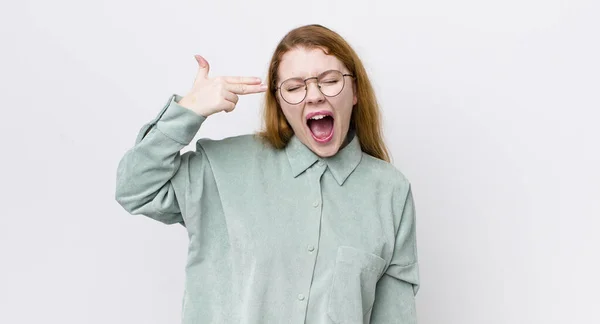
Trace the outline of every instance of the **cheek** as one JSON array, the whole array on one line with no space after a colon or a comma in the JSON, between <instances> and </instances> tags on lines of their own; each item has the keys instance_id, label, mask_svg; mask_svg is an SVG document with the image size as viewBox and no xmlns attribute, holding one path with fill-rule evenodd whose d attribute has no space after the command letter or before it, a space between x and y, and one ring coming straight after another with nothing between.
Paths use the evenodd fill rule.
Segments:
<instances>
[{"instance_id":1,"label":"cheek","mask_svg":"<svg viewBox=\"0 0 600 324\"><path fill-rule=\"evenodd\" d=\"M354 101L352 92L344 94L344 96L340 96L336 98L338 100L333 101L332 104L335 108L337 112L338 116L342 118L342 120L347 121L349 120L352 113L353 107L354 106L353 99Z\"/></svg>"},{"instance_id":2,"label":"cheek","mask_svg":"<svg viewBox=\"0 0 600 324\"><path fill-rule=\"evenodd\" d=\"M356 99L355 93L352 88L353 87L345 87L341 94L339 95L340 99L344 105L348 105L352 106L356 104Z\"/></svg>"},{"instance_id":3,"label":"cheek","mask_svg":"<svg viewBox=\"0 0 600 324\"><path fill-rule=\"evenodd\" d=\"M282 111L288 122L292 127L296 127L296 125L300 123L301 116L299 110L294 107L291 107L287 105L281 105L281 107Z\"/></svg>"}]
</instances>

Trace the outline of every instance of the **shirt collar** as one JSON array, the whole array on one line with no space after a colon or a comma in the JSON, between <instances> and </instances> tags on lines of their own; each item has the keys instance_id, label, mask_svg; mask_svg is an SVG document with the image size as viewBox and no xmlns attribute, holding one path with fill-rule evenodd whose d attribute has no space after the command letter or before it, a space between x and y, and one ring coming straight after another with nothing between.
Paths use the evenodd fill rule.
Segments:
<instances>
[{"instance_id":1,"label":"shirt collar","mask_svg":"<svg viewBox=\"0 0 600 324\"><path fill-rule=\"evenodd\" d=\"M359 140L353 131L349 131L348 137L350 141L345 147L337 152L334 156L321 159L325 163L340 186L341 186L358 165L362 157L362 153ZM317 155L301 142L298 137L294 135L290 140L285 149L291 166L293 176L296 177L305 171L320 159Z\"/></svg>"}]
</instances>

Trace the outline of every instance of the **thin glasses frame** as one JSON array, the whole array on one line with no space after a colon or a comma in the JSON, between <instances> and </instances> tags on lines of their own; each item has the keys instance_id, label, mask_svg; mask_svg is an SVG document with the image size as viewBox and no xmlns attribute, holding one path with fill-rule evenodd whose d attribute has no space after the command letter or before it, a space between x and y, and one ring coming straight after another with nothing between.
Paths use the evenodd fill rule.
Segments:
<instances>
[{"instance_id":1,"label":"thin glasses frame","mask_svg":"<svg viewBox=\"0 0 600 324\"><path fill-rule=\"evenodd\" d=\"M343 90L345 86L345 77L348 76L354 78L354 75L349 73L343 73L338 70L333 69L329 70L323 72L315 77L310 77L302 80L304 84L305 93L302 99L297 102L292 103L287 100L281 91L282 85L286 82L290 80L296 79L300 80L300 78L291 78L287 79L280 83L280 85L275 88L275 92L279 91L283 100L289 104L294 105L298 104L305 100L308 93L308 86L307 81L313 79L317 79L317 86L319 90L324 96L329 97L334 97L340 94ZM342 86L337 94L333 95L328 95L323 92L320 85L319 78L330 72L339 72L342 76Z\"/></svg>"}]
</instances>

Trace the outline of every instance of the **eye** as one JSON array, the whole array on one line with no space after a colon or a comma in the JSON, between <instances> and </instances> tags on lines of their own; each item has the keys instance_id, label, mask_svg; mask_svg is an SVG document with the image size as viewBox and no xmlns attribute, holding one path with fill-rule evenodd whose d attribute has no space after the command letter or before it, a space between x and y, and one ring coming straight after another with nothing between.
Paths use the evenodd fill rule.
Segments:
<instances>
[{"instance_id":1,"label":"eye","mask_svg":"<svg viewBox=\"0 0 600 324\"><path fill-rule=\"evenodd\" d=\"M338 84L340 80L336 78L328 78L321 81L320 80L320 84L326 86L332 86Z\"/></svg>"},{"instance_id":2,"label":"eye","mask_svg":"<svg viewBox=\"0 0 600 324\"><path fill-rule=\"evenodd\" d=\"M287 88L286 91L291 92L297 91L298 90L302 88L299 86L295 86L293 87Z\"/></svg>"},{"instance_id":3,"label":"eye","mask_svg":"<svg viewBox=\"0 0 600 324\"><path fill-rule=\"evenodd\" d=\"M287 92L295 92L304 88L305 86L304 82L302 80L296 79L289 79L282 84L282 88Z\"/></svg>"}]
</instances>

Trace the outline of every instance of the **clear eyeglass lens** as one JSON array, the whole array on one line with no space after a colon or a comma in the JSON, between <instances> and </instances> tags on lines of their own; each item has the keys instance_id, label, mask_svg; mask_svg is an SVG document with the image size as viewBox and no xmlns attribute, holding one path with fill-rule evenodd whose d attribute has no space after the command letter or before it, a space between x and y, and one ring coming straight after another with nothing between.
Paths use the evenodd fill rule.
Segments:
<instances>
[{"instance_id":1,"label":"clear eyeglass lens","mask_svg":"<svg viewBox=\"0 0 600 324\"><path fill-rule=\"evenodd\" d=\"M285 101L291 104L296 104L302 101L306 97L307 86L303 79L297 78L292 78L283 82L281 86L281 93ZM330 97L338 95L342 90L344 86L343 74L338 71L329 71L320 75L317 81L321 92L326 96L330 96Z\"/></svg>"}]
</instances>

